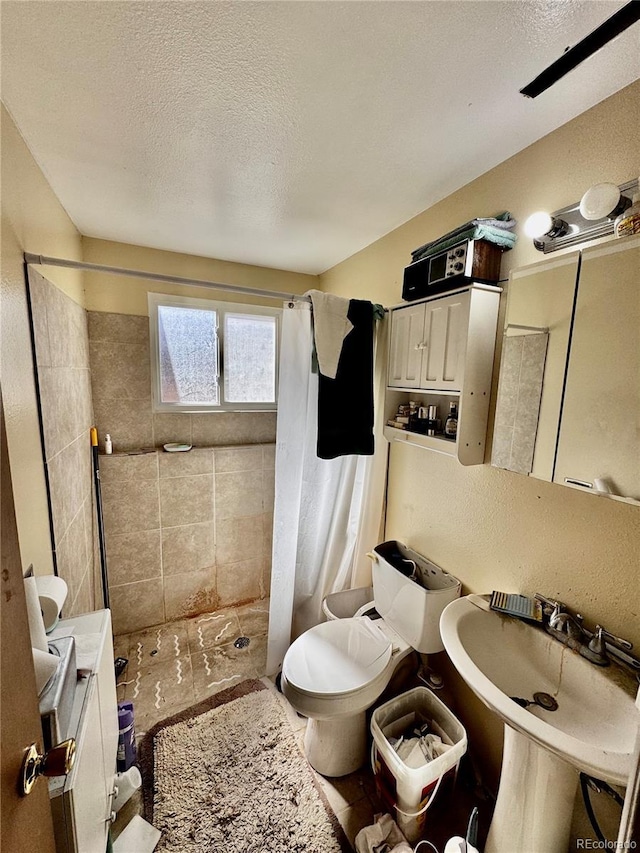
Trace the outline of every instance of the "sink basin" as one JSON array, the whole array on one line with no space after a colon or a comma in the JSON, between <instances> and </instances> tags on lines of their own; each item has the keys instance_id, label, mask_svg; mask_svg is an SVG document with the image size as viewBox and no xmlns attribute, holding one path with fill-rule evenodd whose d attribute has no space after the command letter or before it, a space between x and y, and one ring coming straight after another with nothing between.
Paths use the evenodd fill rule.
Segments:
<instances>
[{"instance_id":1,"label":"sink basin","mask_svg":"<svg viewBox=\"0 0 640 853\"><path fill-rule=\"evenodd\" d=\"M486 851L566 851L573 803L580 770L612 784L627 785L639 718L635 705L637 681L618 666L597 667L549 635L540 627L491 611L486 598L474 595L457 599L445 608L439 623L444 646L457 671L484 704L505 722L505 745L499 793ZM531 700L536 692L547 693L557 701L557 710L551 711L535 705L524 708L510 697Z\"/></svg>"}]
</instances>

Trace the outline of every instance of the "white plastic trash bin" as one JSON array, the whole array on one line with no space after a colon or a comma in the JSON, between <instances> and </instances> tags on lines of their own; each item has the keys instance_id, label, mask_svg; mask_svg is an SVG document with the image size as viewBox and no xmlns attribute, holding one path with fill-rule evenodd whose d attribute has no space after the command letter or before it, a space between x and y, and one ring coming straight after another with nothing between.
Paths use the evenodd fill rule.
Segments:
<instances>
[{"instance_id":1,"label":"white plastic trash bin","mask_svg":"<svg viewBox=\"0 0 640 853\"><path fill-rule=\"evenodd\" d=\"M425 824L427 809L432 805L444 776L455 775L461 758L467 750L467 738L465 729L448 708L428 688L420 686L398 696L382 705L373 712L371 723L371 732L373 736L372 755L372 765L379 794L395 812L398 825L409 841L413 843L422 836ZM413 724L412 714L416 723L429 722L445 742L450 742L451 747L447 752L418 768L409 767L402 761L387 737L397 737L407 726Z\"/></svg>"},{"instance_id":2,"label":"white plastic trash bin","mask_svg":"<svg viewBox=\"0 0 640 853\"><path fill-rule=\"evenodd\" d=\"M323 601L322 609L328 621L339 619L352 617L358 615L358 611L370 604L373 608L373 587L360 587L329 594Z\"/></svg>"}]
</instances>

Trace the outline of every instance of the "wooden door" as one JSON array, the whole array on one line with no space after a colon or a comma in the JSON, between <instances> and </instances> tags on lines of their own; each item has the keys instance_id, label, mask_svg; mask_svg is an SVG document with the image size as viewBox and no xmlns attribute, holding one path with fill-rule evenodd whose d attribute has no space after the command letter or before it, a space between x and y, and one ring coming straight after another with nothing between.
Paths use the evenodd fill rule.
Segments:
<instances>
[{"instance_id":1,"label":"wooden door","mask_svg":"<svg viewBox=\"0 0 640 853\"><path fill-rule=\"evenodd\" d=\"M389 352L389 363L388 386L395 387L418 388L422 362L425 303L421 303L408 307L392 311L391 340Z\"/></svg>"},{"instance_id":2,"label":"wooden door","mask_svg":"<svg viewBox=\"0 0 640 853\"><path fill-rule=\"evenodd\" d=\"M29 795L24 797L19 794L17 784L25 750L35 741L40 750L42 746L41 727L27 619L22 569L18 541L1 394L0 389L0 426L1 456L0 460L2 593L0 617L1 675L1 697L2 711L0 723L2 773L0 827L1 849L10 853L26 853L31 850L40 853L54 853L55 849L52 820L46 779L39 780Z\"/></svg>"},{"instance_id":3,"label":"wooden door","mask_svg":"<svg viewBox=\"0 0 640 853\"><path fill-rule=\"evenodd\" d=\"M470 291L433 300L425 304L425 316L423 338L423 349L421 373L419 380L419 387L423 388L453 391L461 391L463 381L470 299Z\"/></svg>"}]
</instances>

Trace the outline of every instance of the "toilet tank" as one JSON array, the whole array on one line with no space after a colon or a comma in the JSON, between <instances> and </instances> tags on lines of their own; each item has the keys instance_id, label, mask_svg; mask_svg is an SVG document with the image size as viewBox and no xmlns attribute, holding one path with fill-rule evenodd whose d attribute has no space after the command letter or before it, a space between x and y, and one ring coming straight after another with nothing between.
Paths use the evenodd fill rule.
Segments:
<instances>
[{"instance_id":1,"label":"toilet tank","mask_svg":"<svg viewBox=\"0 0 640 853\"><path fill-rule=\"evenodd\" d=\"M457 579L402 543L393 540L377 545L369 556L373 559L372 573L375 608L388 624L407 642L419 652L430 654L444 650L440 635L439 622L441 613L448 604L460 595L461 583Z\"/></svg>"}]
</instances>

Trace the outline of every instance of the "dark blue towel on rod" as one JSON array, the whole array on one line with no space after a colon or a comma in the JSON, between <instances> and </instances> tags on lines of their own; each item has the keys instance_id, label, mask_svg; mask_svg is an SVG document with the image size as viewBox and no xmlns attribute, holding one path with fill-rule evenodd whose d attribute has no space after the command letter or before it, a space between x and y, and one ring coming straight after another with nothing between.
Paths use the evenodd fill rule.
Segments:
<instances>
[{"instance_id":1,"label":"dark blue towel on rod","mask_svg":"<svg viewBox=\"0 0 640 853\"><path fill-rule=\"evenodd\" d=\"M335 380L319 374L317 454L319 458L330 459L347 455L372 455L374 451L373 420L373 365L374 319L372 302L360 300L350 300L347 317L354 327L344 339Z\"/></svg>"}]
</instances>

